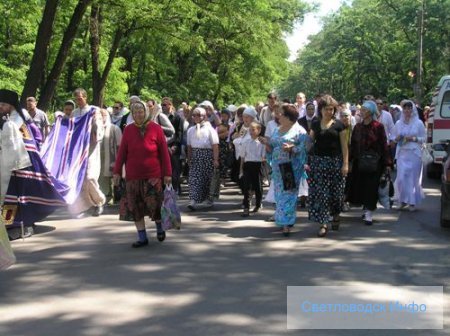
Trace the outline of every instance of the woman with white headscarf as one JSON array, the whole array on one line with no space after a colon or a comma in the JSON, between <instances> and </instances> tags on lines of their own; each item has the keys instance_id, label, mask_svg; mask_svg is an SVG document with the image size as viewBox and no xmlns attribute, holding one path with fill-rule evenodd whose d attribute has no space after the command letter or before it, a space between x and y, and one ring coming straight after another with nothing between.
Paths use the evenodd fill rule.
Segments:
<instances>
[{"instance_id":1,"label":"woman with white headscarf","mask_svg":"<svg viewBox=\"0 0 450 336\"><path fill-rule=\"evenodd\" d=\"M138 240L131 246L137 248L148 245L148 240L145 227L144 217L148 216L155 221L157 230L157 239L162 242L166 236L161 225L161 207L163 199L163 184L171 184L172 169L165 136L161 127L150 120L150 114L145 103L138 101L131 105L131 111L133 123L125 127L122 139L117 156L113 172L114 185L119 185L123 165L125 165L126 175L126 191L120 202L120 220L134 221L138 234Z\"/></svg>"},{"instance_id":2,"label":"woman with white headscarf","mask_svg":"<svg viewBox=\"0 0 450 336\"><path fill-rule=\"evenodd\" d=\"M350 143L350 155L352 163L352 170L349 197L349 202L354 205L359 206L363 206L364 211L363 220L366 225L372 225L373 221L372 216L377 207L378 197L378 191L381 175L390 172L392 162L390 153L383 124L376 120L377 107L374 101L369 100L364 102L361 108L361 112L362 122L358 124L354 127Z\"/></svg>"},{"instance_id":3,"label":"woman with white headscarf","mask_svg":"<svg viewBox=\"0 0 450 336\"><path fill-rule=\"evenodd\" d=\"M187 160L189 167L189 195L190 201L188 208L194 211L201 208L211 207L213 204L213 200L209 198L210 185L214 169L219 167L219 140L217 132L211 125L207 118L207 114L205 109L201 107L196 107L191 114L194 121L194 125L189 128L187 134Z\"/></svg>"},{"instance_id":4,"label":"woman with white headscarf","mask_svg":"<svg viewBox=\"0 0 450 336\"><path fill-rule=\"evenodd\" d=\"M395 125L394 130L395 140L397 144L396 154L397 170L397 174L395 182L395 197L398 201L400 205L400 209L404 209L408 206L410 211L414 211L416 206L420 203L424 196L421 184L422 178L423 165L421 160L422 152L422 145L426 139L426 133L424 125L419 118L417 109L414 103L408 99L401 102L402 112L400 118Z\"/></svg>"}]
</instances>

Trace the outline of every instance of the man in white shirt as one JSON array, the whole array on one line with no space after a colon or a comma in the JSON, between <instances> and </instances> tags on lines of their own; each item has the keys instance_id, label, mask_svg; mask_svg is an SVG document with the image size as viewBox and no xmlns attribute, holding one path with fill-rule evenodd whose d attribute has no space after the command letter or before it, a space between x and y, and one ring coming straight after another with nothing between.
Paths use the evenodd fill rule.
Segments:
<instances>
[{"instance_id":1,"label":"man in white shirt","mask_svg":"<svg viewBox=\"0 0 450 336\"><path fill-rule=\"evenodd\" d=\"M33 120L33 122L34 122L41 132L43 140L44 141L48 134L50 129L49 121L47 116L45 112L37 108L37 102L35 97L27 97L26 102L27 110L30 116Z\"/></svg>"},{"instance_id":2,"label":"man in white shirt","mask_svg":"<svg viewBox=\"0 0 450 336\"><path fill-rule=\"evenodd\" d=\"M299 114L299 119L305 116L306 114L306 104L305 106L306 100L306 96L303 92L299 92L296 96L296 100L295 104L294 104Z\"/></svg>"},{"instance_id":3,"label":"man in white shirt","mask_svg":"<svg viewBox=\"0 0 450 336\"><path fill-rule=\"evenodd\" d=\"M388 145L394 138L393 131L394 127L394 123L391 114L387 111L383 110L383 106L384 106L382 99L376 99L377 111L376 116L376 120L381 123L382 123L385 129L387 141L388 141Z\"/></svg>"},{"instance_id":4,"label":"man in white shirt","mask_svg":"<svg viewBox=\"0 0 450 336\"><path fill-rule=\"evenodd\" d=\"M274 93L269 93L267 97L268 101L268 105L264 107L261 111L260 118L260 123L265 127L266 127L269 121L273 119L274 109L274 107L277 101L277 95Z\"/></svg>"}]
</instances>

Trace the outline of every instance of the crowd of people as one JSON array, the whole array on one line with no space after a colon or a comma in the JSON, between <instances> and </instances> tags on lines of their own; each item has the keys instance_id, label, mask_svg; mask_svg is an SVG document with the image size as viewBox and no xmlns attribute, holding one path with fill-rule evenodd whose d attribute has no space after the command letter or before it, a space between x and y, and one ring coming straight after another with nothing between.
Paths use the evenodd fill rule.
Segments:
<instances>
[{"instance_id":1,"label":"crowd of people","mask_svg":"<svg viewBox=\"0 0 450 336\"><path fill-rule=\"evenodd\" d=\"M363 222L371 226L377 204L380 179L392 176L396 167L395 198L399 208L415 211L424 196L421 185L422 173L421 151L425 139L424 114L411 99L387 106L384 100L368 95L358 104L340 103L329 95L318 95L308 102L304 93L298 93L293 104L287 99L280 101L274 92L268 94L266 103L229 105L219 111L208 99L192 106L183 102L177 109L170 97L144 100L137 96L131 96L127 107L119 100L109 108L89 105L86 90L79 88L74 91L73 100L65 101L62 112L55 113L55 122L51 126L47 114L37 108L37 99L27 96L25 110L20 107L17 93L9 90L0 90L0 155L2 159L0 195L3 221L11 232L21 225L23 234L31 235L34 224L57 207L65 205L73 215L79 218L87 215L100 216L105 205L120 202L120 219L135 222L138 238L131 246L140 247L148 244L144 219L147 215L155 222L158 240L163 241L166 236L161 226L161 207L165 185L171 185L181 196L183 178L188 182L189 210L196 211L211 208L220 196L220 187L230 180L238 185L242 196L242 218L261 210L265 186L267 190L265 200L274 204L275 212L268 220L273 221L287 237L296 221L297 202L308 211L310 221L319 223L318 237L326 236L329 229L339 231L340 213L352 206L363 207ZM32 196L27 183L17 179L26 174L45 184L45 192L40 189ZM9 146L15 146L22 157L6 159L10 153ZM26 213L36 208L41 215Z\"/></svg>"}]
</instances>

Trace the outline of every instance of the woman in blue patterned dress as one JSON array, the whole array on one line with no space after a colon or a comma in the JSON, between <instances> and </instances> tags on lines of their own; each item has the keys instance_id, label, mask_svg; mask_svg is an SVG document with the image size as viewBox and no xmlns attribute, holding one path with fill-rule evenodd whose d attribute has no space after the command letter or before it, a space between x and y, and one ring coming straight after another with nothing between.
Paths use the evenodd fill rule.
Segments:
<instances>
[{"instance_id":1,"label":"woman in blue patterned dress","mask_svg":"<svg viewBox=\"0 0 450 336\"><path fill-rule=\"evenodd\" d=\"M307 135L300 132L300 127L297 121L298 117L298 113L294 105L290 104L282 104L282 112L279 118L280 127L276 128L266 146L272 169L272 177L274 184L276 208L275 217L275 221L277 225L282 227L284 236L289 236L290 228L295 224L296 218L296 211L299 185L301 177L304 176L304 166L306 159L306 145ZM280 164L289 163L291 164L295 183L289 186L289 172L283 175L280 169Z\"/></svg>"}]
</instances>

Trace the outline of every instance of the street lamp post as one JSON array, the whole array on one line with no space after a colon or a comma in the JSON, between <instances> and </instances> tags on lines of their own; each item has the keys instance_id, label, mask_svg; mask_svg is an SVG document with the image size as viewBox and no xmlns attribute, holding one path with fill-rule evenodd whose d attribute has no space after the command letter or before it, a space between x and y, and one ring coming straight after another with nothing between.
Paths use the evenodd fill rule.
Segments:
<instances>
[{"instance_id":1,"label":"street lamp post","mask_svg":"<svg viewBox=\"0 0 450 336\"><path fill-rule=\"evenodd\" d=\"M420 103L422 99L422 91L423 69L423 46L424 24L424 14L425 0L422 0L418 15L418 60L416 78L416 84L414 88L414 91L416 98Z\"/></svg>"}]
</instances>

